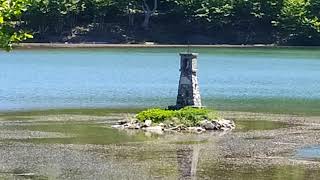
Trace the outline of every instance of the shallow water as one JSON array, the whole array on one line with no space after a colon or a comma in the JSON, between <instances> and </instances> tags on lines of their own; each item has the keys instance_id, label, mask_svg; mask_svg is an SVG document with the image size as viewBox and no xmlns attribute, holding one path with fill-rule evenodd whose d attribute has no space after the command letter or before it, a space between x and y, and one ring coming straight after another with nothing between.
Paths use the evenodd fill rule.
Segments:
<instances>
[{"instance_id":1,"label":"shallow water","mask_svg":"<svg viewBox=\"0 0 320 180\"><path fill-rule=\"evenodd\" d=\"M31 137L9 138L0 140L0 161L3 165L0 169L0 178L11 179L22 179L26 178L33 179L102 179L106 177L110 179L233 179L309 179L319 176L319 171L305 168L301 166L274 165L266 167L258 167L249 165L241 166L223 161L219 155L220 147L218 143L220 139L229 134L257 130L268 130L286 127L284 123L259 120L255 122L247 120L237 120L237 127L236 131L226 133L218 132L201 134L201 135L185 133L154 135L140 131L131 130L127 131L121 131L109 128L110 123L117 119L115 114L115 119L101 119L95 120L96 116L83 116L89 120L80 120L81 116L75 115L64 116L58 114L47 116L27 116L25 112L24 116L4 115L5 119L0 127L0 132L11 131L16 135L23 132L38 132L49 133L47 137L35 137L34 133L29 133ZM50 137L50 133L59 133L66 136L56 137ZM30 118L27 120L19 118ZM56 119L55 122L49 119Z\"/></svg>"},{"instance_id":2,"label":"shallow water","mask_svg":"<svg viewBox=\"0 0 320 180\"><path fill-rule=\"evenodd\" d=\"M239 120L235 121L236 125L237 125L236 130L237 131L243 131L260 130L269 130L283 128L289 127L289 125L287 123L275 121L256 120Z\"/></svg>"},{"instance_id":3,"label":"shallow water","mask_svg":"<svg viewBox=\"0 0 320 180\"><path fill-rule=\"evenodd\" d=\"M48 143L55 144L53 143L64 144L95 144L99 145L110 144L123 144L128 142L132 142L149 141L153 139L158 136L154 135L147 136L141 131L137 132L133 131L129 131L127 132L115 129L113 129L109 126L105 125L100 125L95 123L89 122L53 122L49 123L48 122L44 123L30 123L24 126L19 125L17 126L12 126L5 129L14 130L24 130L42 132L49 132L62 133L67 137L51 138L37 138L21 139L23 140L16 139L12 141L28 142L35 143L40 143L44 144ZM10 142L10 139L5 140Z\"/></svg>"},{"instance_id":4,"label":"shallow water","mask_svg":"<svg viewBox=\"0 0 320 180\"><path fill-rule=\"evenodd\" d=\"M320 145L316 145L314 146L302 148L298 150L297 149L296 157L301 158L309 159L320 160Z\"/></svg>"},{"instance_id":5,"label":"shallow water","mask_svg":"<svg viewBox=\"0 0 320 180\"><path fill-rule=\"evenodd\" d=\"M179 53L183 49L167 48L151 49L136 48L134 49L76 49L68 50L64 49L42 50L19 50L9 53L0 52L0 106L0 110L61 108L68 107L74 108L81 107L128 107L167 106L175 103L179 73ZM192 50L200 53L199 60L199 75L201 91L205 106L227 110L286 112L317 114L320 106L320 59L320 51L316 49L280 49L272 48L250 49L233 48L229 49L221 48L204 48Z\"/></svg>"},{"instance_id":6,"label":"shallow water","mask_svg":"<svg viewBox=\"0 0 320 180\"><path fill-rule=\"evenodd\" d=\"M110 128L110 124L105 122L79 121L74 120L70 121L56 121L31 122L32 118L26 120L19 117L14 120L19 123L10 124L9 120L6 120L7 125L0 127L0 130L4 130L19 131L43 132L46 133L61 133L66 136L56 137L31 137L19 139L4 139L3 142L16 142L50 144L94 144L98 145L113 144L123 144L131 142L156 141L157 139L166 138L166 136L142 131L140 130L121 130ZM237 126L235 132L244 132L258 130L270 130L288 127L287 123L258 120L259 121L247 120L237 120L236 122ZM203 137L199 139L195 136L190 136L189 139L185 139L179 140L180 136L189 135L188 133L184 134L176 133L178 140L171 142L174 144L197 144L208 143L211 133L208 135L203 135ZM217 132L217 135L225 133L223 132Z\"/></svg>"}]
</instances>

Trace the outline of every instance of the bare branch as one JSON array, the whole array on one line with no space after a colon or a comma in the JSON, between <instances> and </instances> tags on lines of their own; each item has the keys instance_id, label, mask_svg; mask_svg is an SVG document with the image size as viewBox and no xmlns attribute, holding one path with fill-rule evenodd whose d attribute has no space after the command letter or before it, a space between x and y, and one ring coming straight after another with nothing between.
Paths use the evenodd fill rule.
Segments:
<instances>
[{"instance_id":1,"label":"bare branch","mask_svg":"<svg viewBox=\"0 0 320 180\"><path fill-rule=\"evenodd\" d=\"M146 13L147 10L146 9L143 3L142 4L142 8L145 13Z\"/></svg>"},{"instance_id":2,"label":"bare branch","mask_svg":"<svg viewBox=\"0 0 320 180\"><path fill-rule=\"evenodd\" d=\"M158 0L154 0L154 7L152 11L152 14L156 12L158 4Z\"/></svg>"},{"instance_id":3,"label":"bare branch","mask_svg":"<svg viewBox=\"0 0 320 180\"><path fill-rule=\"evenodd\" d=\"M150 10L149 6L146 2L146 0L143 0L143 9L145 10L146 8L147 12L150 12Z\"/></svg>"}]
</instances>

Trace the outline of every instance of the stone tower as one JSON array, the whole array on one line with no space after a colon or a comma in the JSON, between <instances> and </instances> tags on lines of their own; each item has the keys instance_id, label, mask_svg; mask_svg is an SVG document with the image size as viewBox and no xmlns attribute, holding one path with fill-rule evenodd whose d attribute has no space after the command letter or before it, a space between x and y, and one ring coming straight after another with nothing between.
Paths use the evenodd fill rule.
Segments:
<instances>
[{"instance_id":1,"label":"stone tower","mask_svg":"<svg viewBox=\"0 0 320 180\"><path fill-rule=\"evenodd\" d=\"M197 107L202 107L199 87L197 73L197 58L198 54L196 53L180 53L181 58L180 65L180 73L181 71L180 77L178 93L177 100L175 108L178 109L188 106Z\"/></svg>"}]
</instances>

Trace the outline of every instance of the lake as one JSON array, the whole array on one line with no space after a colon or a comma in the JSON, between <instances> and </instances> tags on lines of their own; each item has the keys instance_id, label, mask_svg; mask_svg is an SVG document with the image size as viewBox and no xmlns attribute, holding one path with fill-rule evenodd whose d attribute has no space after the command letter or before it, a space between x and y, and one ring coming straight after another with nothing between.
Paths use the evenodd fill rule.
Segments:
<instances>
[{"instance_id":1,"label":"lake","mask_svg":"<svg viewBox=\"0 0 320 180\"><path fill-rule=\"evenodd\" d=\"M241 112L225 112L223 117L234 119L238 128L230 132L209 132L201 134L179 133L174 134L168 133L159 135L141 131L122 131L111 129L110 125L130 116L126 113L134 112L138 109L153 106L164 107L175 104L179 74L179 53L185 49L173 48L111 48L105 49L46 49L16 50L10 53L0 52L0 164L0 179L106 179L183 179L316 179L319 175L319 163L309 161L308 155L312 155L312 160L317 160L319 147L320 131L309 122L318 122L319 116L302 116ZM223 110L282 113L309 115L319 115L320 99L320 53L319 49L283 48L200 48L191 50L199 53L199 74L200 88L204 104L208 107ZM17 110L35 110L19 112L1 112Z\"/></svg>"},{"instance_id":2,"label":"lake","mask_svg":"<svg viewBox=\"0 0 320 180\"><path fill-rule=\"evenodd\" d=\"M175 104L179 74L179 52L186 50L177 48L112 48L108 49L52 49L18 50L8 53L0 51L0 111L10 110L89 107L125 108L158 106L163 107ZM195 48L191 51L199 53L199 74L200 88L204 105L218 109L227 110L256 111L301 113L318 114L317 107L320 107L320 53L319 49L278 48Z\"/></svg>"}]
</instances>

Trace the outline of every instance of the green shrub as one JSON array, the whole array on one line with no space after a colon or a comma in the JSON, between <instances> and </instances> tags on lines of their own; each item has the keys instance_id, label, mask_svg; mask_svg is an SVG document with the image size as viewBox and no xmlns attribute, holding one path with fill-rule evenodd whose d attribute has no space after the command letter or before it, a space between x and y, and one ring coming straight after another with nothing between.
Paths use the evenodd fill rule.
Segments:
<instances>
[{"instance_id":1,"label":"green shrub","mask_svg":"<svg viewBox=\"0 0 320 180\"><path fill-rule=\"evenodd\" d=\"M187 125L188 126L192 126L199 125L200 122L205 119L208 119L208 115L209 111L207 109L201 108L202 109L198 108L186 107L176 112L176 117L180 119L182 122L182 123Z\"/></svg>"},{"instance_id":2,"label":"green shrub","mask_svg":"<svg viewBox=\"0 0 320 180\"><path fill-rule=\"evenodd\" d=\"M151 120L154 123L162 123L166 122L166 123L170 122L176 124L183 124L187 126L196 126L200 124L200 122L206 119L214 120L219 118L218 114L214 111L203 108L199 108L187 107L176 111L172 110L166 110L157 108L144 111L141 112L136 116L139 121Z\"/></svg>"},{"instance_id":3,"label":"green shrub","mask_svg":"<svg viewBox=\"0 0 320 180\"><path fill-rule=\"evenodd\" d=\"M164 122L165 120L169 120L173 118L175 113L174 111L169 110L165 110L157 108L153 109L151 109L144 111L141 112L136 116L138 120L142 121L149 120L150 120L155 123Z\"/></svg>"}]
</instances>

